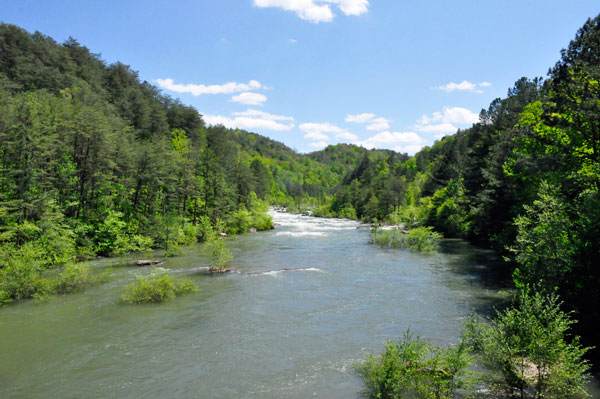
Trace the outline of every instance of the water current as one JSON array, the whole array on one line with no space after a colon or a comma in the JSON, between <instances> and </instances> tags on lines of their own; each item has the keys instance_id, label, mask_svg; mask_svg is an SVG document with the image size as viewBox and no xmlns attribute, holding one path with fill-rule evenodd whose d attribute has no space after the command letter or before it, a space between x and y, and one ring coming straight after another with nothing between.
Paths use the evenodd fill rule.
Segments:
<instances>
[{"instance_id":1,"label":"water current","mask_svg":"<svg viewBox=\"0 0 600 399\"><path fill-rule=\"evenodd\" d=\"M249 234L226 240L235 257L230 274L212 275L207 272L209 261L198 248L188 249L180 256L167 259L160 267L170 270L173 275L190 277L202 290L163 304L126 305L120 299L125 287L139 275L151 274L153 267L126 266L127 258L93 261L92 266L97 272L112 265L112 280L78 294L60 296L42 304L27 301L0 309L0 398L250 398L264 399L279 398L358 398L362 382L353 367L370 352L380 351L385 341L397 339L408 329L439 344L457 343L462 323L473 312L487 312L502 300L498 293L502 279L490 265L494 254L457 241L445 241L440 252L428 254L399 249L383 249L369 243L369 232L357 222L273 213L276 228L272 231Z\"/></svg>"}]
</instances>

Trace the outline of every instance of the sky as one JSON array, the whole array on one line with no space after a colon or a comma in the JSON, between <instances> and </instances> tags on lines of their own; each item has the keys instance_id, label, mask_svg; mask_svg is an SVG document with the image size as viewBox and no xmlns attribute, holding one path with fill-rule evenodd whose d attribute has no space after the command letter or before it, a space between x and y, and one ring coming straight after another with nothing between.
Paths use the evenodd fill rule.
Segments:
<instances>
[{"instance_id":1,"label":"sky","mask_svg":"<svg viewBox=\"0 0 600 399\"><path fill-rule=\"evenodd\" d=\"M402 0L192 0L165 1L139 0L99 1L73 0L0 0L0 21L17 25L31 32L39 31L61 43L72 36L109 64L119 61L139 72L139 77L159 87L163 93L197 109L207 123L243 129L275 139L300 152L311 152L336 143L352 143L369 148L386 148L411 154L441 138L478 122L478 115L493 99L505 97L508 89L521 77L544 77L584 22L600 12L599 0L408 1Z\"/></svg>"}]
</instances>

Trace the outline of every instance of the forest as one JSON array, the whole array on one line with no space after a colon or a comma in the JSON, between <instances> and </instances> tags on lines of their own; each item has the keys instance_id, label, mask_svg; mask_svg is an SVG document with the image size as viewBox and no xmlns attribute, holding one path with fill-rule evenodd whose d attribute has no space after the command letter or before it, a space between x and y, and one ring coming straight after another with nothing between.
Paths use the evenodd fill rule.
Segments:
<instances>
[{"instance_id":1,"label":"forest","mask_svg":"<svg viewBox=\"0 0 600 399\"><path fill-rule=\"evenodd\" d=\"M410 227L428 226L447 237L461 238L501 253L518 292L516 309L539 306L547 298L578 323L572 325L573 334L581 336L581 347L594 347L600 340L596 325L600 317L600 272L594 259L600 258L600 16L586 21L546 77L519 78L504 98L495 99L479 116L479 122L409 156L389 150L370 150L350 144L335 145L303 155L274 140L243 130L207 125L198 111L166 95L150 83L140 80L135 69L117 62L109 65L73 37L61 44L38 32L30 33L14 25L0 24L0 304L68 292L92 283L88 271L76 262L98 256L114 256L158 247L176 253L177 247L205 241L219 231L235 234L273 228L267 210L269 205L286 206L291 212L311 208L316 216L345 218ZM598 358L598 347L584 355L593 361ZM504 313L500 321L508 322L514 314ZM418 350L430 351L423 343Z\"/></svg>"}]
</instances>

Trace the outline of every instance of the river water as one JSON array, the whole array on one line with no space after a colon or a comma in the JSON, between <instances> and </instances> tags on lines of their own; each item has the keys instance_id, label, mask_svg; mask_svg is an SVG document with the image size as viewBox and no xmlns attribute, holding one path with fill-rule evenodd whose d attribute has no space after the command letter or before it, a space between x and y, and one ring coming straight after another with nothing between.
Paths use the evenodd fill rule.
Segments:
<instances>
[{"instance_id":1,"label":"river water","mask_svg":"<svg viewBox=\"0 0 600 399\"><path fill-rule=\"evenodd\" d=\"M189 249L181 256L167 259L161 266L176 276L189 276L202 290L163 304L127 305L119 301L125 286L134 281L136 276L152 273L152 267L124 266L125 259L95 261L92 265L98 272L112 264L112 280L82 293L58 297L42 304L28 301L0 309L0 398L260 398L358 398L362 383L353 366L370 352L382 350L384 341L398 339L408 328L440 345L458 342L463 321L474 311L485 312L502 300L497 292L501 278L487 265L494 255L459 241L446 241L438 253L425 254L399 249L383 249L369 243L369 232L354 221L317 218L275 213L276 230L245 235L226 241L236 258L230 265L235 272L212 276L206 272L209 262L198 249Z\"/></svg>"}]
</instances>

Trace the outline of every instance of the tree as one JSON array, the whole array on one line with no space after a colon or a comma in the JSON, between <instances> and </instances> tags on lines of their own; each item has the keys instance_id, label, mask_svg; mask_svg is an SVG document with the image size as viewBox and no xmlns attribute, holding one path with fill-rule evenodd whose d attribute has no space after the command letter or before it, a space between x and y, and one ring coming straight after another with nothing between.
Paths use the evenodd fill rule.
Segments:
<instances>
[{"instance_id":1,"label":"tree","mask_svg":"<svg viewBox=\"0 0 600 399\"><path fill-rule=\"evenodd\" d=\"M526 205L524 214L518 216L514 222L517 229L517 236L514 245L508 249L514 254L514 259L519 265L514 274L515 283L520 287L537 283L548 292L559 286L566 286L572 272L576 265L575 257L578 245L578 241L572 220L567 213L565 205L556 188L544 181L540 186L538 197L530 206Z\"/></svg>"},{"instance_id":2,"label":"tree","mask_svg":"<svg viewBox=\"0 0 600 399\"><path fill-rule=\"evenodd\" d=\"M387 342L383 352L380 356L369 355L365 362L358 366L366 388L363 393L365 397L376 399L400 399L404 398L423 399L447 399L454 398L457 389L465 388L470 385L467 369L471 362L467 347L464 342L454 347L443 348L436 346L421 338L407 331L399 342Z\"/></svg>"},{"instance_id":3,"label":"tree","mask_svg":"<svg viewBox=\"0 0 600 399\"><path fill-rule=\"evenodd\" d=\"M471 322L467 331L474 348L482 354L484 362L491 372L490 377L493 388L507 392L511 397L530 398L564 399L578 397L587 395L585 390L589 377L589 364L582 358L589 348L583 348L579 343L579 337L569 337L569 329L575 322L568 313L563 312L557 295L534 292L527 285L519 294L517 304L498 314L491 324Z\"/></svg>"}]
</instances>

